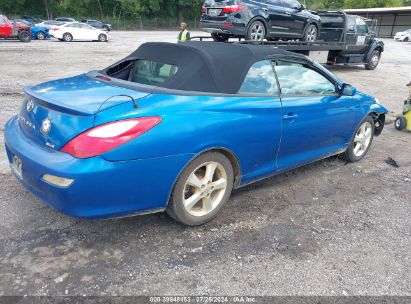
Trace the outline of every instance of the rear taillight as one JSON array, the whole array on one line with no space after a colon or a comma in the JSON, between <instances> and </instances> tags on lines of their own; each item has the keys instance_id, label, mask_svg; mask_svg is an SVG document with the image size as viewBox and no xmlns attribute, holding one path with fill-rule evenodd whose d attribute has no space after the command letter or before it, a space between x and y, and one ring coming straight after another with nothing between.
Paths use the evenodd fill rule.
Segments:
<instances>
[{"instance_id":1,"label":"rear taillight","mask_svg":"<svg viewBox=\"0 0 411 304\"><path fill-rule=\"evenodd\" d=\"M225 13L229 14L241 11L245 6L246 5L235 5L227 6L222 9L222 12Z\"/></svg>"},{"instance_id":2,"label":"rear taillight","mask_svg":"<svg viewBox=\"0 0 411 304\"><path fill-rule=\"evenodd\" d=\"M204 15L206 12L206 8L204 6L201 8L201 11Z\"/></svg>"},{"instance_id":3,"label":"rear taillight","mask_svg":"<svg viewBox=\"0 0 411 304\"><path fill-rule=\"evenodd\" d=\"M63 152L68 153L77 158L88 158L103 154L104 153L116 148L132 140L150 130L162 121L161 117L153 116L155 117L146 117L136 118L112 122L95 127L79 135L66 144L61 150Z\"/></svg>"},{"instance_id":4,"label":"rear taillight","mask_svg":"<svg viewBox=\"0 0 411 304\"><path fill-rule=\"evenodd\" d=\"M59 28L52 28L53 31L57 31L61 29Z\"/></svg>"}]
</instances>

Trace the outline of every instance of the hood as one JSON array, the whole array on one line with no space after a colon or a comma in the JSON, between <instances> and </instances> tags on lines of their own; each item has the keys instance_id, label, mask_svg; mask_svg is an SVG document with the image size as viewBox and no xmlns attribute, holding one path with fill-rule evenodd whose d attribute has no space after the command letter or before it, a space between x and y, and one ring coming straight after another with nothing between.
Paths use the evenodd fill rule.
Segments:
<instances>
[{"instance_id":1,"label":"hood","mask_svg":"<svg viewBox=\"0 0 411 304\"><path fill-rule=\"evenodd\" d=\"M53 110L59 111L75 115L91 115L108 108L123 103L128 102L132 99L120 95L127 95L132 97L136 100L146 97L151 93L140 92L117 86L83 75L52 81L37 85L33 87L24 89L27 94L37 99L39 103Z\"/></svg>"}]
</instances>

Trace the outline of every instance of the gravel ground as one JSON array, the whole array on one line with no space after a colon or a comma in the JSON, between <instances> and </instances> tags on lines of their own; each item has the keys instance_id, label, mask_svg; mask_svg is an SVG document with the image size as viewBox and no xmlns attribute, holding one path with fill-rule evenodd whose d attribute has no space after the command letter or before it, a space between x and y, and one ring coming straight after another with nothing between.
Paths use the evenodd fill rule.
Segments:
<instances>
[{"instance_id":1,"label":"gravel ground","mask_svg":"<svg viewBox=\"0 0 411 304\"><path fill-rule=\"evenodd\" d=\"M88 221L69 218L44 205L24 189L12 175L7 164L3 146L3 131L5 122L19 111L22 87L47 80L74 75L93 69L103 68L128 54L144 41L175 41L177 32L112 32L112 43L63 43L55 41L37 41L27 44L0 40L0 295L275 295L411 295L410 254L411 209L409 196L411 184L411 134L394 130L392 122L396 114L401 112L402 102L407 95L406 83L410 80L411 43L396 43L387 39L382 62L376 71L367 71L362 67L331 67L332 71L344 80L377 97L390 109L387 126L382 135L376 138L368 156L360 163L350 164L333 157L235 191L219 217L209 224L195 228L183 227L163 214L151 215L125 219ZM396 168L384 162L390 156L400 165Z\"/></svg>"}]
</instances>

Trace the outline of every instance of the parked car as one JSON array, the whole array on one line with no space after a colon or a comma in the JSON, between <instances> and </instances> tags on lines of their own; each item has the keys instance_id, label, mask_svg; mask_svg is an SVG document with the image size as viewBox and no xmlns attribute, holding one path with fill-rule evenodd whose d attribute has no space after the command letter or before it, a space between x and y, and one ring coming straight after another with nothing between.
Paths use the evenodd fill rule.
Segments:
<instances>
[{"instance_id":1,"label":"parked car","mask_svg":"<svg viewBox=\"0 0 411 304\"><path fill-rule=\"evenodd\" d=\"M313 12L306 10L305 7L296 0L206 0L202 9L202 16L200 22L200 28L204 31L211 33L215 41L225 41L232 37L244 37L248 40L255 40L260 41L264 39L273 40L281 38L284 39L301 39L305 41L312 42L319 38L321 31L321 26L320 17Z\"/></svg>"},{"instance_id":2,"label":"parked car","mask_svg":"<svg viewBox=\"0 0 411 304\"><path fill-rule=\"evenodd\" d=\"M57 21L53 20L47 20L49 21L44 21L40 23L36 24L36 26L48 28L48 29L58 26L60 26L66 23L66 22Z\"/></svg>"},{"instance_id":3,"label":"parked car","mask_svg":"<svg viewBox=\"0 0 411 304\"><path fill-rule=\"evenodd\" d=\"M77 21L73 18L65 17L59 17L55 19L55 21L64 22L75 22Z\"/></svg>"},{"instance_id":4,"label":"parked car","mask_svg":"<svg viewBox=\"0 0 411 304\"><path fill-rule=\"evenodd\" d=\"M80 22L85 23L95 28L102 29L106 31L111 31L112 29L112 25L110 24L106 24L101 22L97 20L87 19L85 19Z\"/></svg>"},{"instance_id":5,"label":"parked car","mask_svg":"<svg viewBox=\"0 0 411 304\"><path fill-rule=\"evenodd\" d=\"M109 36L107 32L94 28L86 24L77 22L71 23L66 23L60 26L57 26L50 29L50 34L61 41L70 42L74 40L93 41L108 42Z\"/></svg>"},{"instance_id":6,"label":"parked car","mask_svg":"<svg viewBox=\"0 0 411 304\"><path fill-rule=\"evenodd\" d=\"M411 29L405 31L396 33L395 37L394 38L395 40L404 42L411 41Z\"/></svg>"},{"instance_id":7,"label":"parked car","mask_svg":"<svg viewBox=\"0 0 411 304\"><path fill-rule=\"evenodd\" d=\"M39 23L43 21L42 20L36 17L30 16L25 16L27 15L21 17L22 20L25 20L33 24Z\"/></svg>"},{"instance_id":8,"label":"parked car","mask_svg":"<svg viewBox=\"0 0 411 304\"><path fill-rule=\"evenodd\" d=\"M361 160L367 153L374 137L382 132L387 111L376 99L341 81L326 69L303 55L262 46L208 42L187 42L182 44L164 43L145 43L123 60L103 70L41 84L25 89L26 96L19 115L12 118L5 126L5 142L8 159L15 175L26 188L51 206L69 215L86 218L123 216L132 214L164 211L186 225L200 225L214 218L228 199L233 189L333 155L342 154L346 160L353 162Z\"/></svg>"},{"instance_id":9,"label":"parked car","mask_svg":"<svg viewBox=\"0 0 411 304\"><path fill-rule=\"evenodd\" d=\"M24 24L13 24L6 16L2 15L0 15L0 38L3 39L17 39L21 41L22 42L30 42L31 40L31 33L30 26L28 26Z\"/></svg>"},{"instance_id":10,"label":"parked car","mask_svg":"<svg viewBox=\"0 0 411 304\"><path fill-rule=\"evenodd\" d=\"M33 25L33 24L28 21L20 19L16 19L11 21L14 22L29 26L31 31L32 39L44 40L49 38L49 29L45 27L41 27Z\"/></svg>"}]
</instances>

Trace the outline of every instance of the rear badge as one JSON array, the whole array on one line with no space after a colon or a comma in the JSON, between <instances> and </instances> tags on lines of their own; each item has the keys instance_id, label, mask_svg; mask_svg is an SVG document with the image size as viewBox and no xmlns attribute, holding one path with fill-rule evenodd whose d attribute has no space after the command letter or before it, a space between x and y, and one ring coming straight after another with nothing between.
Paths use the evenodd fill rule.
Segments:
<instances>
[{"instance_id":1,"label":"rear badge","mask_svg":"<svg viewBox=\"0 0 411 304\"><path fill-rule=\"evenodd\" d=\"M42 121L40 132L45 136L48 135L51 130L51 126L52 124L50 119L48 118L47 118Z\"/></svg>"},{"instance_id":2,"label":"rear badge","mask_svg":"<svg viewBox=\"0 0 411 304\"><path fill-rule=\"evenodd\" d=\"M27 103L26 108L28 112L31 112L34 108L34 104L32 100L30 99Z\"/></svg>"}]
</instances>

